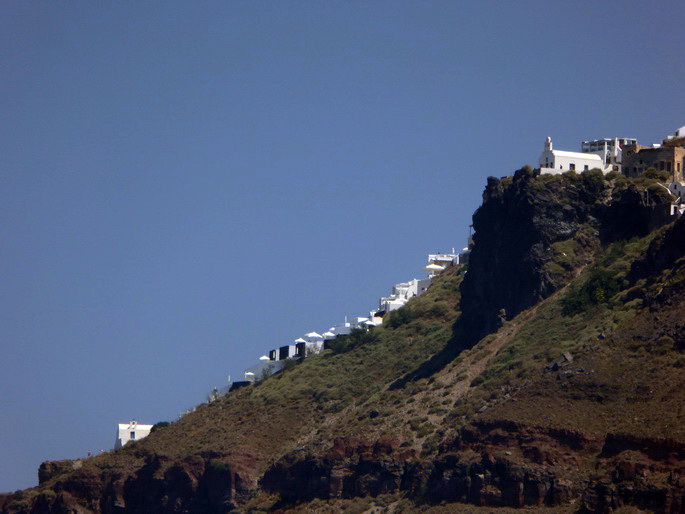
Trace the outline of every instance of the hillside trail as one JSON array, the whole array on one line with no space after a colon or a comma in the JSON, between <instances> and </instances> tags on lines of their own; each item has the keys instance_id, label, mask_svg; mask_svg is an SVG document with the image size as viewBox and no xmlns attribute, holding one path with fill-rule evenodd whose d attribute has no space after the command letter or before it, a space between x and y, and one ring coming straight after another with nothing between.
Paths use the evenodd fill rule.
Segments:
<instances>
[{"instance_id":1,"label":"hillside trail","mask_svg":"<svg viewBox=\"0 0 685 514\"><path fill-rule=\"evenodd\" d=\"M498 331L494 333L495 337L486 343L481 342L473 347L466 358L445 372L441 379L452 380L461 374L465 374L465 378L457 383L450 396L454 399L462 398L471 388L470 383L484 371L490 362L504 346L515 338L522 326L535 317L543 304L555 297L558 292L534 305L503 325ZM486 353L483 358L481 352Z\"/></svg>"},{"instance_id":2,"label":"hillside trail","mask_svg":"<svg viewBox=\"0 0 685 514\"><path fill-rule=\"evenodd\" d=\"M465 375L465 377L452 387L450 397L454 401L466 395L471 389L471 382L484 371L490 362L504 346L513 340L522 326L535 317L541 307L564 293L568 286L567 285L554 292L553 294L520 313L512 320L508 321L494 334L494 338L485 344L482 340L468 351L468 356L462 361L455 365L449 366L437 374L437 378L444 382L453 381L459 375ZM321 428L337 426L358 407L353 403L334 415L328 415L320 427L314 427L300 436L294 444L294 448L301 448L314 441ZM420 401L430 395L430 391L425 391L416 395L416 400ZM442 415L430 415L431 421L438 421L442 419ZM384 392L388 391L394 380L390 380L382 390ZM576 276L582 269L576 271ZM481 352L486 352L484 358Z\"/></svg>"}]
</instances>

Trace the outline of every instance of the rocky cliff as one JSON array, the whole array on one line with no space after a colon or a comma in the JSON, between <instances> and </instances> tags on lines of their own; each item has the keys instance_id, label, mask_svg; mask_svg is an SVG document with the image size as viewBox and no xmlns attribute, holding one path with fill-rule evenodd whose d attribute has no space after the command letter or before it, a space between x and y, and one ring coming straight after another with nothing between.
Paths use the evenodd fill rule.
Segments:
<instances>
[{"instance_id":1,"label":"rocky cliff","mask_svg":"<svg viewBox=\"0 0 685 514\"><path fill-rule=\"evenodd\" d=\"M424 512L445 504L456 510L481 507L532 508L603 513L624 506L656 512L685 513L685 220L667 217L669 198L654 180L595 175L537 176L526 168L505 179L489 179L480 209L474 215L475 243L468 268L450 268L435 280L426 294L386 317L383 326L341 341L339 345L255 386L237 391L122 449L89 459L43 463L38 488L0 496L1 513L30 512L209 512L294 510L302 512L361 511L374 507L380 512Z\"/></svg>"},{"instance_id":2,"label":"rocky cliff","mask_svg":"<svg viewBox=\"0 0 685 514\"><path fill-rule=\"evenodd\" d=\"M616 240L642 237L671 220L669 214L670 196L664 188L655 184L644 187L619 177L615 180L606 180L600 173L568 174L561 176L537 176L527 167L504 179L489 178L483 196L483 204L473 215L474 243L468 274L462 285L462 315L458 321L459 343L473 344L487 334L497 329L503 321L512 318L550 295L570 280L574 271L591 261L595 251L600 245Z\"/></svg>"}]
</instances>

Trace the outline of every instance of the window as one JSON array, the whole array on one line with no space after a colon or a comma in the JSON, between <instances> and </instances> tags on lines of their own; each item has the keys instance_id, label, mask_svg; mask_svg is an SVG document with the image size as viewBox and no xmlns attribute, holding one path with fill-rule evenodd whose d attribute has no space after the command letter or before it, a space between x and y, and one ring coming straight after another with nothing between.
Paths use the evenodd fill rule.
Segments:
<instances>
[{"instance_id":1,"label":"window","mask_svg":"<svg viewBox=\"0 0 685 514\"><path fill-rule=\"evenodd\" d=\"M136 435L135 431L131 431L130 434L130 440L134 440L136 439Z\"/></svg>"},{"instance_id":2,"label":"window","mask_svg":"<svg viewBox=\"0 0 685 514\"><path fill-rule=\"evenodd\" d=\"M570 163L569 165L569 169L572 171L575 171L575 165L574 163Z\"/></svg>"},{"instance_id":3,"label":"window","mask_svg":"<svg viewBox=\"0 0 685 514\"><path fill-rule=\"evenodd\" d=\"M584 165L584 171L588 171L589 169L589 165Z\"/></svg>"}]
</instances>

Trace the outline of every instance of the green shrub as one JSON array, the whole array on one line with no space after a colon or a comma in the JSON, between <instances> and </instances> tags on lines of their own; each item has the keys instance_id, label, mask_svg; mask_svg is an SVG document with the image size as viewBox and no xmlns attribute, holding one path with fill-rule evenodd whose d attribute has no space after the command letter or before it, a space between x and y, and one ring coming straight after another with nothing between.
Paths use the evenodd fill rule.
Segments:
<instances>
[{"instance_id":1,"label":"green shrub","mask_svg":"<svg viewBox=\"0 0 685 514\"><path fill-rule=\"evenodd\" d=\"M616 274L607 270L597 269L592 272L587 280L582 286L570 289L561 301L564 315L574 315L587 311L591 306L606 303L609 299L620 291L621 287L621 282L616 276Z\"/></svg>"},{"instance_id":2,"label":"green shrub","mask_svg":"<svg viewBox=\"0 0 685 514\"><path fill-rule=\"evenodd\" d=\"M289 358L284 360L283 368L283 371L291 370L297 366L298 362L296 359Z\"/></svg>"},{"instance_id":3,"label":"green shrub","mask_svg":"<svg viewBox=\"0 0 685 514\"><path fill-rule=\"evenodd\" d=\"M591 169L593 170L583 171L581 175L584 184L587 189L594 193L598 193L603 190L606 184L605 178L603 172L598 169Z\"/></svg>"},{"instance_id":4,"label":"green shrub","mask_svg":"<svg viewBox=\"0 0 685 514\"><path fill-rule=\"evenodd\" d=\"M426 422L418 428L417 433L417 437L425 437L434 432L436 428L432 423L428 422Z\"/></svg>"},{"instance_id":5,"label":"green shrub","mask_svg":"<svg viewBox=\"0 0 685 514\"><path fill-rule=\"evenodd\" d=\"M439 444L442 438L439 432L435 432L424 440L422 447L421 457L426 457L437 452Z\"/></svg>"},{"instance_id":6,"label":"green shrub","mask_svg":"<svg viewBox=\"0 0 685 514\"><path fill-rule=\"evenodd\" d=\"M417 315L409 306L404 306L388 314L387 326L393 329L395 329L401 326L409 323L415 319Z\"/></svg>"},{"instance_id":7,"label":"green shrub","mask_svg":"<svg viewBox=\"0 0 685 514\"><path fill-rule=\"evenodd\" d=\"M159 422L153 425L150 432L152 433L169 425L170 425L170 423L166 421L161 421L163 422Z\"/></svg>"},{"instance_id":8,"label":"green shrub","mask_svg":"<svg viewBox=\"0 0 685 514\"><path fill-rule=\"evenodd\" d=\"M428 309L427 314L428 316L436 318L440 318L444 317L448 314L449 310L448 306L443 302L437 302L432 306Z\"/></svg>"},{"instance_id":9,"label":"green shrub","mask_svg":"<svg viewBox=\"0 0 685 514\"><path fill-rule=\"evenodd\" d=\"M369 330L358 328L354 328L348 335L340 335L328 343L328 345L334 354L344 353L360 346L378 341L378 334L373 329Z\"/></svg>"},{"instance_id":10,"label":"green shrub","mask_svg":"<svg viewBox=\"0 0 685 514\"><path fill-rule=\"evenodd\" d=\"M650 353L662 355L675 348L675 343L674 339L668 336L662 336L652 343L649 348Z\"/></svg>"},{"instance_id":11,"label":"green shrub","mask_svg":"<svg viewBox=\"0 0 685 514\"><path fill-rule=\"evenodd\" d=\"M670 181L671 174L666 171L662 170L658 170L652 167L651 167L641 174L641 177L658 180L662 182Z\"/></svg>"},{"instance_id":12,"label":"green shrub","mask_svg":"<svg viewBox=\"0 0 685 514\"><path fill-rule=\"evenodd\" d=\"M216 460L210 460L208 467L210 470L216 473L224 473L229 471L230 469L229 465L223 462Z\"/></svg>"}]
</instances>

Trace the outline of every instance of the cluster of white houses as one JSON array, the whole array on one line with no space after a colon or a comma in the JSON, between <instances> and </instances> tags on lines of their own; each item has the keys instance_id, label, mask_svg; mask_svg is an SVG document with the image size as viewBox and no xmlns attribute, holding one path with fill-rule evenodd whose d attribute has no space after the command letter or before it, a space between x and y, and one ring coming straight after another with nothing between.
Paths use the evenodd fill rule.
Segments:
<instances>
[{"instance_id":1,"label":"cluster of white houses","mask_svg":"<svg viewBox=\"0 0 685 514\"><path fill-rule=\"evenodd\" d=\"M433 278L447 267L468 263L471 243L469 239L469 246L457 254L452 248L452 253L429 254L428 263L424 270L428 271L428 277L421 279L415 279L394 285L389 296L381 297L377 308L369 312L368 316L354 318L350 320L346 317L344 322L330 327L326 331L306 333L289 344L271 350L259 358L259 363L249 368L244 371L244 380L230 383L222 392L250 385L282 370L285 366L288 359L303 359L310 355L319 353L327 347L327 341L334 340L337 336L350 334L353 329L362 329L367 330L382 324L384 315L405 305L411 298L423 295L427 290Z\"/></svg>"},{"instance_id":2,"label":"cluster of white houses","mask_svg":"<svg viewBox=\"0 0 685 514\"><path fill-rule=\"evenodd\" d=\"M473 240L469 239L469 246L457 254L452 248L452 253L429 254L427 266L423 269L428 272L428 277L421 279L414 278L410 281L394 285L390 295L379 299L378 308L369 312L369 316L355 318L333 326L322 332L310 332L288 344L271 350L260 358L258 363L244 371L244 380L231 382L229 377L229 384L221 389L217 388L210 395L211 400L238 388L250 385L282 370L289 359L299 360L313 354L318 354L326 348L326 342L334 339L338 336L350 334L353 329L362 329L367 330L382 324L384 315L405 305L411 298L423 295L427 290L433 278L449 266L467 264ZM129 442L142 439L151 433L152 425L145 425L133 421L129 423L119 424L114 449L120 448Z\"/></svg>"},{"instance_id":3,"label":"cluster of white houses","mask_svg":"<svg viewBox=\"0 0 685 514\"><path fill-rule=\"evenodd\" d=\"M569 171L581 172L593 169L598 169L605 173L618 172L631 177L637 176L650 168L667 173L670 177L666 186L673 197L671 208L671 215L681 215L685 213L685 125L658 143L647 146L639 145L636 138L608 138L581 142L581 152L566 151L554 149L552 139L548 136L538 162L540 172L547 174L559 174Z\"/></svg>"}]
</instances>

